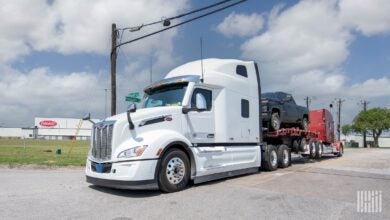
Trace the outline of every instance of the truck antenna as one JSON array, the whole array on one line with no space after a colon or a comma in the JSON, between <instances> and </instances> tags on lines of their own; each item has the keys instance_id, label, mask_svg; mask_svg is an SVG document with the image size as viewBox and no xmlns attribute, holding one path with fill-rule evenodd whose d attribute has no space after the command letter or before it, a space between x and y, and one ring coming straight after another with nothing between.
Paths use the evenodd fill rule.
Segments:
<instances>
[{"instance_id":1,"label":"truck antenna","mask_svg":"<svg viewBox=\"0 0 390 220\"><path fill-rule=\"evenodd\" d=\"M201 60L201 70L202 76L200 80L203 84L204 81L204 76L203 61L203 44L202 37L200 37L200 44Z\"/></svg>"}]
</instances>

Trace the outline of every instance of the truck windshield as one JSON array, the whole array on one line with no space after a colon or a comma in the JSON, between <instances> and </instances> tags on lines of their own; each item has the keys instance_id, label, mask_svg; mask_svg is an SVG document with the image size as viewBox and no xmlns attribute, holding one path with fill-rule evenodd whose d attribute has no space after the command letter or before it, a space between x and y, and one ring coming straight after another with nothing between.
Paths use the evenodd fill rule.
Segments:
<instances>
[{"instance_id":1,"label":"truck windshield","mask_svg":"<svg viewBox=\"0 0 390 220\"><path fill-rule=\"evenodd\" d=\"M188 83L180 83L182 84L169 85L156 88L149 91L146 91L143 104L143 108L148 108L164 106L181 106L182 102L187 86Z\"/></svg>"}]
</instances>

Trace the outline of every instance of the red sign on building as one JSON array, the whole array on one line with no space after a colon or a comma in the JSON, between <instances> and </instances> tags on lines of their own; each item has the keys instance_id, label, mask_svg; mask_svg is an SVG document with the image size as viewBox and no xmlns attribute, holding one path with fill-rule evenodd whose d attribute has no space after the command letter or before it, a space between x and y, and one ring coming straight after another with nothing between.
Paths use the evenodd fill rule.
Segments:
<instances>
[{"instance_id":1,"label":"red sign on building","mask_svg":"<svg viewBox=\"0 0 390 220\"><path fill-rule=\"evenodd\" d=\"M39 125L40 125L44 127L53 127L57 125L57 122L52 120L44 120L40 122L39 121Z\"/></svg>"}]
</instances>

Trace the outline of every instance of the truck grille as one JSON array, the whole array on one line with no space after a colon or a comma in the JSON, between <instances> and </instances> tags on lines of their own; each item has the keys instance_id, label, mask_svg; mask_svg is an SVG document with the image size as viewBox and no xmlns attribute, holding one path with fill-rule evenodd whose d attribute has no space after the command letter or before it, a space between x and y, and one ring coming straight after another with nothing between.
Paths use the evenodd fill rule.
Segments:
<instances>
[{"instance_id":1,"label":"truck grille","mask_svg":"<svg viewBox=\"0 0 390 220\"><path fill-rule=\"evenodd\" d=\"M96 123L93 128L93 144L91 153L94 158L102 161L105 160L110 160L111 158L112 146L112 138L114 122L110 121L112 122L106 122Z\"/></svg>"}]
</instances>

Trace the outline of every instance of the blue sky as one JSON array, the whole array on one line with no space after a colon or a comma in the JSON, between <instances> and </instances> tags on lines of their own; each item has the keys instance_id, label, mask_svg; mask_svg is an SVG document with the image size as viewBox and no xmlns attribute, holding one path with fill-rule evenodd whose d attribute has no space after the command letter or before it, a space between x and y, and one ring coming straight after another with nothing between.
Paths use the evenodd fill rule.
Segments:
<instances>
[{"instance_id":1,"label":"blue sky","mask_svg":"<svg viewBox=\"0 0 390 220\"><path fill-rule=\"evenodd\" d=\"M177 66L200 57L199 41L202 36L204 47L204 57L232 58L258 61L260 65L263 91L279 90L291 92L299 104L304 104L303 97L312 96L311 107L316 108L325 108L337 98L343 98L343 123L349 123L362 107L357 104L362 98L370 101L369 107L390 107L390 13L390 2L382 0L282 1L266 1L250 0L245 3L147 39L122 47L118 55L118 111L124 111L126 104L123 97L129 92L142 90L149 82L150 60L153 60L153 81L161 79L166 72ZM44 0L33 1L21 0L10 1L0 0L0 17L2 21L0 39L0 88L4 91L0 96L1 105L0 110L0 126L32 126L34 117L80 117L86 112L91 112L94 118L103 118L109 111L109 106L105 100L105 89L109 87L109 59L111 23L115 22L120 27L132 26L157 20L191 10L217 1L162 0L142 1L80 1L65 0L48 2ZM162 28L158 25L151 28L145 28L138 33L124 32L123 41Z\"/></svg>"}]
</instances>

